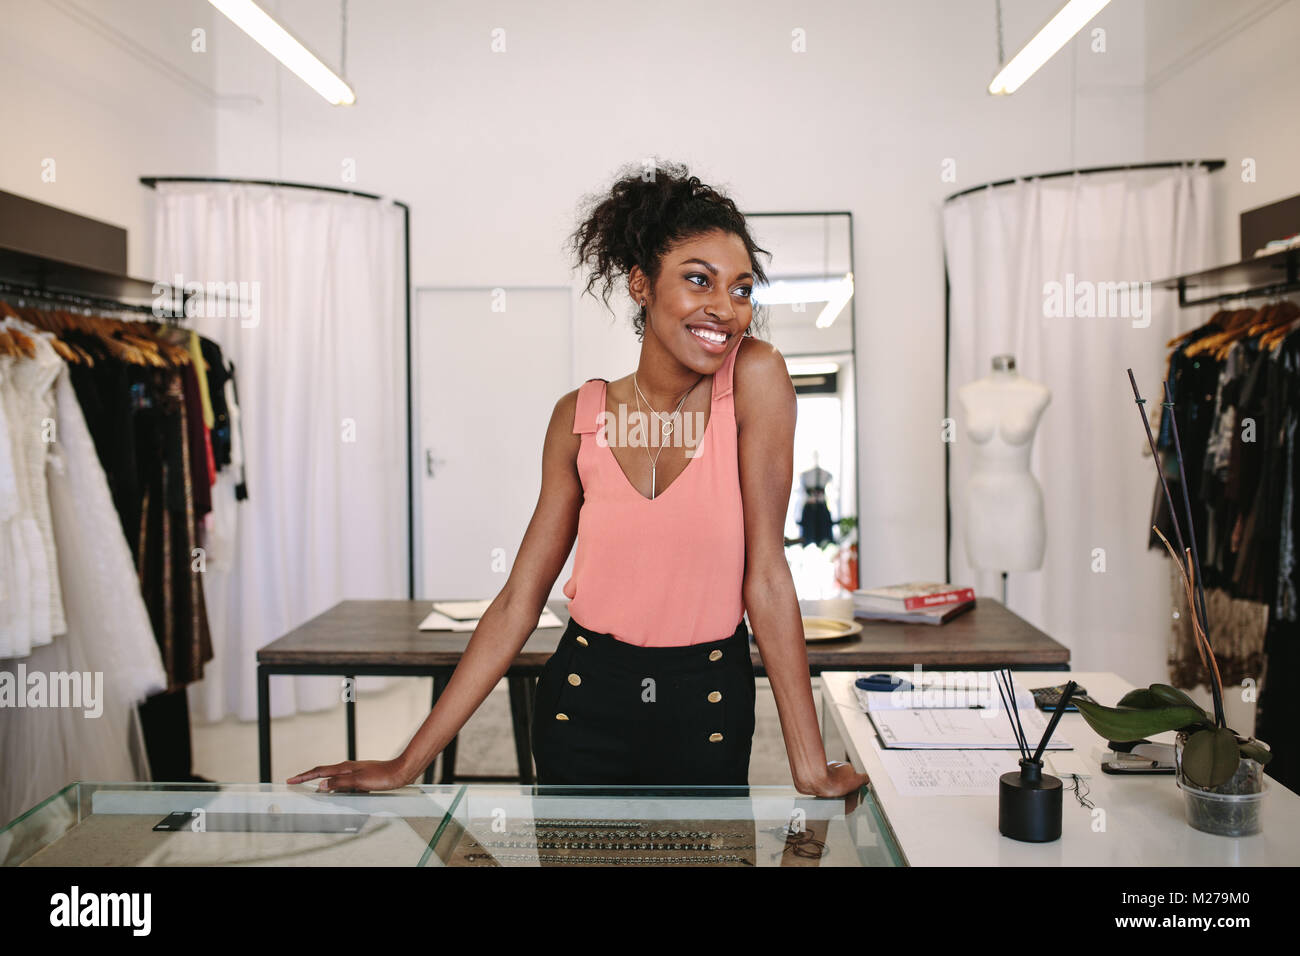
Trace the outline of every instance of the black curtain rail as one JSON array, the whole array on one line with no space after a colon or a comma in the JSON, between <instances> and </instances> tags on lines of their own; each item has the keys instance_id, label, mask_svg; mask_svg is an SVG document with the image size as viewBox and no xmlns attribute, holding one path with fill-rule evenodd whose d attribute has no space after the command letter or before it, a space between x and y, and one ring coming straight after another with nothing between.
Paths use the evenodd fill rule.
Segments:
<instances>
[{"instance_id":1,"label":"black curtain rail","mask_svg":"<svg viewBox=\"0 0 1300 956\"><path fill-rule=\"evenodd\" d=\"M150 176L140 177L139 182L150 188L156 188L158 183L197 183L251 185L319 191L352 196L375 200L384 200L386 197L371 193L334 187L283 181L237 178L176 176L172 177ZM395 205L409 212L409 207L406 203L396 200L390 200Z\"/></svg>"},{"instance_id":2,"label":"black curtain rail","mask_svg":"<svg viewBox=\"0 0 1300 956\"><path fill-rule=\"evenodd\" d=\"M992 187L996 188L1014 184L1021 181L1059 178L1078 174L1087 175L1125 171L1173 168L1189 166L1202 166L1212 173L1226 165L1226 161L1221 159L1206 160L1153 162L1083 168L1028 175L991 182L968 188L947 196L944 201L946 203L965 195Z\"/></svg>"},{"instance_id":3,"label":"black curtain rail","mask_svg":"<svg viewBox=\"0 0 1300 956\"><path fill-rule=\"evenodd\" d=\"M394 199L387 199L403 212L405 338L407 387L406 392L408 544L408 597L414 599L416 595L415 571L414 446L414 424L412 376L412 313L410 235L410 208L408 204ZM245 178L183 176L142 176L138 181L148 188L156 188L158 183L193 183L266 186L281 188L310 190L380 201L385 201L387 197L365 192L334 187L283 181Z\"/></svg>"}]
</instances>

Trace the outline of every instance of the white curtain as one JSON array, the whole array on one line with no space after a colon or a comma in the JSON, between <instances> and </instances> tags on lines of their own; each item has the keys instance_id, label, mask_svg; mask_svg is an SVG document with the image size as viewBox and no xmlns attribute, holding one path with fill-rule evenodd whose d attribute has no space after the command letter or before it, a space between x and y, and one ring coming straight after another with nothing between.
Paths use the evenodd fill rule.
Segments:
<instances>
[{"instance_id":1,"label":"white curtain","mask_svg":"<svg viewBox=\"0 0 1300 956\"><path fill-rule=\"evenodd\" d=\"M256 650L342 600L403 598L408 594L403 212L390 202L305 189L234 184L158 184L154 274L164 282L220 283L240 296L241 312L217 316L219 297L208 297L204 313L186 324L215 341L235 364L249 498L234 504L232 475L224 475L213 490L217 528L234 508L233 536L215 533L204 582L215 657L189 695L194 716L211 721L233 713L245 720L256 719ZM341 702L340 681L333 678L279 678L271 682L272 716L326 708ZM362 690L382 682L371 678L360 683Z\"/></svg>"},{"instance_id":2,"label":"white curtain","mask_svg":"<svg viewBox=\"0 0 1300 956\"><path fill-rule=\"evenodd\" d=\"M1166 558L1147 549L1155 471L1125 369L1132 367L1150 414L1158 409L1170 337L1205 320L1205 309L1178 309L1175 292L1150 290L1151 315L1129 318L1099 299L1094 317L1054 316L1050 282L1078 297L1088 284L1153 281L1211 265L1211 202L1209 173L1198 166L1026 181L978 191L945 204L945 246L950 285L949 413L958 427L951 449L950 497L953 531L950 554L953 580L995 597L1002 593L999 575L970 568L963 538L963 500L970 467L969 446L956 389L989 373L993 354L1013 353L1021 375L1046 385L1053 393L1035 439L1031 460L1045 498L1047 545L1042 569L1008 575L1008 607L1070 648L1075 670L1109 670L1139 685L1167 679L1166 658L1171 609Z\"/></svg>"}]
</instances>

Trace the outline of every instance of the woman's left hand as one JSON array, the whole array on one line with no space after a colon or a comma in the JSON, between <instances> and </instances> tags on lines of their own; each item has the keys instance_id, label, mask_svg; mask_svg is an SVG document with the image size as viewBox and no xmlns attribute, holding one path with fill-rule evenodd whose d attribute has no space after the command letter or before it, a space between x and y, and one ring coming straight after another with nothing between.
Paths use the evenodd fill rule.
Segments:
<instances>
[{"instance_id":1,"label":"woman's left hand","mask_svg":"<svg viewBox=\"0 0 1300 956\"><path fill-rule=\"evenodd\" d=\"M866 774L855 771L850 763L842 761L828 761L823 777L805 786L796 785L800 791L819 797L831 797L848 796L855 806L858 790L869 783L869 778ZM851 811L854 806L848 806L845 811Z\"/></svg>"}]
</instances>

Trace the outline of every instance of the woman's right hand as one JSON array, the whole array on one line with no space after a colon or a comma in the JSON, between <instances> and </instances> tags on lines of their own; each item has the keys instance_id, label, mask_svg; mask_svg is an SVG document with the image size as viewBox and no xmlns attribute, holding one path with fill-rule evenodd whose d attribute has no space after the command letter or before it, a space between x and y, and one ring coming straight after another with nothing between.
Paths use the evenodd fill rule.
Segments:
<instances>
[{"instance_id":1,"label":"woman's right hand","mask_svg":"<svg viewBox=\"0 0 1300 956\"><path fill-rule=\"evenodd\" d=\"M346 761L338 764L318 766L287 779L288 784L304 783L314 779L321 779L317 791L345 792L362 792L392 790L408 785L414 779L403 766L399 759L383 761Z\"/></svg>"}]
</instances>

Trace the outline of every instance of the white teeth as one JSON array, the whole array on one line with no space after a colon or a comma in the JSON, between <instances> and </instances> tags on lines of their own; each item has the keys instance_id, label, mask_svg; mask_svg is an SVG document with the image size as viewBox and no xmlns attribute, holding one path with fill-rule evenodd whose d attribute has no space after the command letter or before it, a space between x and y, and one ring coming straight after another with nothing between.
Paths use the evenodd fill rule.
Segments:
<instances>
[{"instance_id":1,"label":"white teeth","mask_svg":"<svg viewBox=\"0 0 1300 956\"><path fill-rule=\"evenodd\" d=\"M709 330L694 328L688 329L696 336L716 344L722 344L728 339L726 334Z\"/></svg>"}]
</instances>

